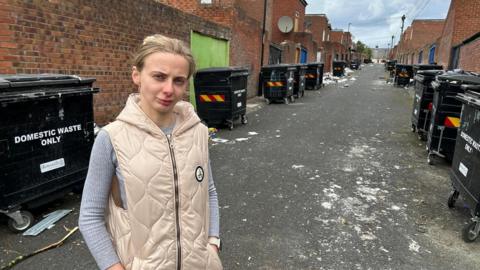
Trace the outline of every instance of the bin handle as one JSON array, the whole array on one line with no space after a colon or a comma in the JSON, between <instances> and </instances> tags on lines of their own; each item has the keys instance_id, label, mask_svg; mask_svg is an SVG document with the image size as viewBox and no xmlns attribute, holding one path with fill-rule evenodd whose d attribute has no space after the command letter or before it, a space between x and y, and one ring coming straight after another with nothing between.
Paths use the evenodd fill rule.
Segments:
<instances>
[{"instance_id":1,"label":"bin handle","mask_svg":"<svg viewBox=\"0 0 480 270\"><path fill-rule=\"evenodd\" d=\"M244 76L249 76L250 74L248 71L247 72L235 73L235 75L230 75L230 79L231 77Z\"/></svg>"}]
</instances>

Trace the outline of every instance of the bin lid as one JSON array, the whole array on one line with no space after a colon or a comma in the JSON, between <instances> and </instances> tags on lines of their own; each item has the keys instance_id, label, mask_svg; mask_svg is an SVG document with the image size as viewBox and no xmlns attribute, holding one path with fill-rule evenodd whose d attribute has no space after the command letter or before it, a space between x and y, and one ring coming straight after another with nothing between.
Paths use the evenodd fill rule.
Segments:
<instances>
[{"instance_id":1,"label":"bin lid","mask_svg":"<svg viewBox=\"0 0 480 270\"><path fill-rule=\"evenodd\" d=\"M441 70L419 70L417 73L417 75L426 76L434 76L442 74L444 72Z\"/></svg>"},{"instance_id":2,"label":"bin lid","mask_svg":"<svg viewBox=\"0 0 480 270\"><path fill-rule=\"evenodd\" d=\"M399 63L395 64L395 67L398 68L407 68L412 69L413 67L412 65L406 64L397 64Z\"/></svg>"},{"instance_id":3,"label":"bin lid","mask_svg":"<svg viewBox=\"0 0 480 270\"><path fill-rule=\"evenodd\" d=\"M412 66L418 70L439 70L443 69L443 66L439 65L422 64L417 64Z\"/></svg>"},{"instance_id":4,"label":"bin lid","mask_svg":"<svg viewBox=\"0 0 480 270\"><path fill-rule=\"evenodd\" d=\"M91 87L96 78L84 78L73 75L55 74L18 74L14 75L0 75L0 101L18 101L33 98L47 98L56 95L61 95L91 92L98 92L98 89ZM88 89L85 88L86 85Z\"/></svg>"},{"instance_id":5,"label":"bin lid","mask_svg":"<svg viewBox=\"0 0 480 270\"><path fill-rule=\"evenodd\" d=\"M310 62L312 63L307 63L308 68L309 67L320 66L324 66L324 63L320 62Z\"/></svg>"},{"instance_id":6,"label":"bin lid","mask_svg":"<svg viewBox=\"0 0 480 270\"><path fill-rule=\"evenodd\" d=\"M479 85L480 83L480 76L476 76L467 74L455 73L448 73L446 74L438 75L436 79L442 82L447 82L453 84L468 84Z\"/></svg>"},{"instance_id":7,"label":"bin lid","mask_svg":"<svg viewBox=\"0 0 480 270\"><path fill-rule=\"evenodd\" d=\"M249 72L249 69L245 67L233 66L229 67L211 67L197 70L196 72L197 74L208 73L223 73L227 72L234 73L242 73Z\"/></svg>"},{"instance_id":8,"label":"bin lid","mask_svg":"<svg viewBox=\"0 0 480 270\"><path fill-rule=\"evenodd\" d=\"M83 78L76 76L72 75L56 74L17 74L13 75L0 75L0 90L11 88L27 87L48 86L54 85L77 84L82 84L93 83L95 80L95 78Z\"/></svg>"},{"instance_id":9,"label":"bin lid","mask_svg":"<svg viewBox=\"0 0 480 270\"><path fill-rule=\"evenodd\" d=\"M295 64L290 64L290 66L292 66L296 68L303 69L307 69L308 67L309 66L305 63L299 63Z\"/></svg>"},{"instance_id":10,"label":"bin lid","mask_svg":"<svg viewBox=\"0 0 480 270\"><path fill-rule=\"evenodd\" d=\"M276 70L280 69L280 70L284 69L291 70L296 70L296 67L289 64L277 64L273 65L269 65L261 67L262 71L267 71Z\"/></svg>"},{"instance_id":11,"label":"bin lid","mask_svg":"<svg viewBox=\"0 0 480 270\"><path fill-rule=\"evenodd\" d=\"M457 94L456 99L460 100L462 103L475 107L476 109L480 109L480 93L471 91L466 91L468 92ZM463 89L465 85L462 85L462 87Z\"/></svg>"}]
</instances>

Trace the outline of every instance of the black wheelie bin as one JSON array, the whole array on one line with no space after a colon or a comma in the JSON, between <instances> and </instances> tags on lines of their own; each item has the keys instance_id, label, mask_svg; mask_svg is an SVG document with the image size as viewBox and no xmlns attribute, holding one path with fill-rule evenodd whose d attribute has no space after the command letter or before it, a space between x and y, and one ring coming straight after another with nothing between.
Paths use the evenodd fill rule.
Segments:
<instances>
[{"instance_id":1,"label":"black wheelie bin","mask_svg":"<svg viewBox=\"0 0 480 270\"><path fill-rule=\"evenodd\" d=\"M322 63L308 63L306 72L305 76L306 84L306 89L311 90L317 90L322 86L323 82L323 70L324 64Z\"/></svg>"},{"instance_id":2,"label":"black wheelie bin","mask_svg":"<svg viewBox=\"0 0 480 270\"><path fill-rule=\"evenodd\" d=\"M333 76L340 77L344 76L345 66L346 68L346 62L342 61L333 61L333 66L332 64L333 72Z\"/></svg>"},{"instance_id":3,"label":"black wheelie bin","mask_svg":"<svg viewBox=\"0 0 480 270\"><path fill-rule=\"evenodd\" d=\"M427 143L426 147L428 151L428 163L432 165L435 157L440 157L444 158L448 161L452 161L455 147L455 141L457 137L457 130L460 125L460 115L462 107L462 103L456 98L457 94L465 92L461 87L462 84L476 85L480 85L480 77L475 75L450 72L436 76L436 80L432 82L434 93L432 105L432 112L429 129L427 137Z\"/></svg>"},{"instance_id":4,"label":"black wheelie bin","mask_svg":"<svg viewBox=\"0 0 480 270\"><path fill-rule=\"evenodd\" d=\"M307 64L293 64L292 66L296 67L294 75L294 81L293 96L297 98L303 97L305 93L306 81L305 76L307 68Z\"/></svg>"},{"instance_id":5,"label":"black wheelie bin","mask_svg":"<svg viewBox=\"0 0 480 270\"><path fill-rule=\"evenodd\" d=\"M413 108L412 112L411 121L412 132L417 132L421 140L426 140L429 126L430 122L430 118L432 109L432 104L434 92L431 82L435 80L435 76L441 74L443 71L435 70L421 70L423 71L418 71L414 78L415 82L415 94L413 104Z\"/></svg>"},{"instance_id":6,"label":"black wheelie bin","mask_svg":"<svg viewBox=\"0 0 480 270\"><path fill-rule=\"evenodd\" d=\"M394 85L397 86L406 86L410 84L410 79L413 78L413 67L412 65L400 64L395 64L395 68Z\"/></svg>"},{"instance_id":7,"label":"black wheelie bin","mask_svg":"<svg viewBox=\"0 0 480 270\"><path fill-rule=\"evenodd\" d=\"M460 194L470 211L472 218L470 222L462 229L462 238L467 242L472 242L476 240L480 231L480 136L480 123L479 119L480 111L480 86L464 85L465 94L459 94L457 97L463 104L461 116L461 124L458 130L454 155L450 174L453 190L448 199L448 207L453 208L457 199ZM474 90L478 92L468 91Z\"/></svg>"},{"instance_id":8,"label":"black wheelie bin","mask_svg":"<svg viewBox=\"0 0 480 270\"><path fill-rule=\"evenodd\" d=\"M247 91L247 81L249 74L248 68L238 67L215 67L198 70L195 75L194 80L195 95L197 107L197 112L200 118L208 125L219 125L226 124L230 129L234 129L234 121L240 118L242 125L247 123L246 113Z\"/></svg>"},{"instance_id":9,"label":"black wheelie bin","mask_svg":"<svg viewBox=\"0 0 480 270\"><path fill-rule=\"evenodd\" d=\"M32 225L34 218L28 210L62 196L75 189L82 187L87 173L91 149L94 139L93 96L99 90L91 86L96 79L58 74L0 75L0 212L10 217L8 221L9 228L16 233L27 229Z\"/></svg>"},{"instance_id":10,"label":"black wheelie bin","mask_svg":"<svg viewBox=\"0 0 480 270\"><path fill-rule=\"evenodd\" d=\"M286 104L294 101L293 93L294 83L294 75L296 67L286 64L280 64L276 65L270 65L261 67L260 79L261 85L266 103L269 104L275 101L282 101Z\"/></svg>"}]
</instances>

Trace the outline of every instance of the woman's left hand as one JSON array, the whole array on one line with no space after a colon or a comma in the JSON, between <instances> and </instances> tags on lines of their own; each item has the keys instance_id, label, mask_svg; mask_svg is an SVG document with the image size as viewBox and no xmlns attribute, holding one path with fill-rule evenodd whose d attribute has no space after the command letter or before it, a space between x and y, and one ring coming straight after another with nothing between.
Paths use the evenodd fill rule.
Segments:
<instances>
[{"instance_id":1,"label":"woman's left hand","mask_svg":"<svg viewBox=\"0 0 480 270\"><path fill-rule=\"evenodd\" d=\"M208 244L213 247L216 252L219 253L219 250L217 246L213 244Z\"/></svg>"}]
</instances>

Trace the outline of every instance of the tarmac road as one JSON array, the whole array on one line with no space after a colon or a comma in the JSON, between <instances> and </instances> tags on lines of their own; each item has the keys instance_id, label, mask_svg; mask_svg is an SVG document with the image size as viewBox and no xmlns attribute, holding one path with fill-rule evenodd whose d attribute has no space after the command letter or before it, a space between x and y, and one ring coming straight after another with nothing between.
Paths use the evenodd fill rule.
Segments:
<instances>
[{"instance_id":1,"label":"tarmac road","mask_svg":"<svg viewBox=\"0 0 480 270\"><path fill-rule=\"evenodd\" d=\"M469 220L468 212L459 198L456 209L448 209L446 202L450 191L449 164L442 161L433 166L427 164L424 144L409 130L413 91L385 84L383 65L369 65L356 72L344 82L327 85L319 91L308 91L304 97L289 105L257 103L258 99L253 100L248 125L236 127L233 131L221 130L216 136L229 142L213 142L210 149L214 176L220 201L221 233L224 247L221 256L226 269L478 269L480 241L464 244L460 234L462 228ZM66 232L63 226L74 227L78 218L79 196L72 194L65 198L35 211L37 215L61 208L74 208L73 213L58 222L55 227L36 237L24 237L9 233L5 225L0 226L0 265L4 265L16 256L60 239ZM97 269L95 264L78 232L62 246L31 258L12 269Z\"/></svg>"}]
</instances>

